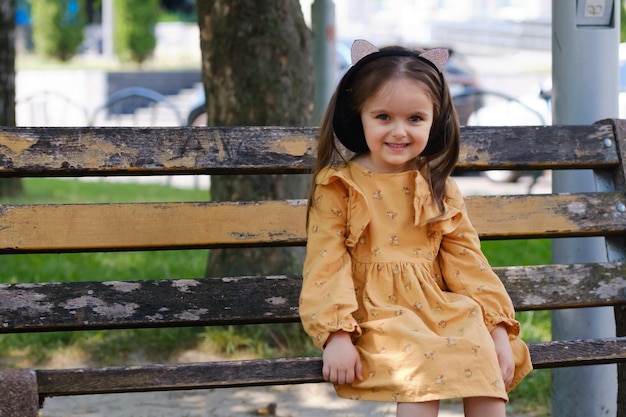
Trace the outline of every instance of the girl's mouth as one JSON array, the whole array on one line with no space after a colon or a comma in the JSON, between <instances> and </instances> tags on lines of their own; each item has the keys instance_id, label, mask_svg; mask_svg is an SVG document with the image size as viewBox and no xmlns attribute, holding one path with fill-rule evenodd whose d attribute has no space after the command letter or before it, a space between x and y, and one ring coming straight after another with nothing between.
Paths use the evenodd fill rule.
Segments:
<instances>
[{"instance_id":1,"label":"girl's mouth","mask_svg":"<svg viewBox=\"0 0 626 417\"><path fill-rule=\"evenodd\" d=\"M386 143L386 147L387 146L393 149L403 149L407 147L408 145L409 144L397 143Z\"/></svg>"}]
</instances>

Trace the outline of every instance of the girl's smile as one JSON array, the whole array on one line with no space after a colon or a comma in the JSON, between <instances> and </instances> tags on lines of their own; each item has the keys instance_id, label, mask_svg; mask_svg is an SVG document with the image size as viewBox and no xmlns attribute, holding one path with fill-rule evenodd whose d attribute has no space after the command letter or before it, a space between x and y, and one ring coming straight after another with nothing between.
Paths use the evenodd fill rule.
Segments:
<instances>
[{"instance_id":1,"label":"girl's smile","mask_svg":"<svg viewBox=\"0 0 626 417\"><path fill-rule=\"evenodd\" d=\"M401 79L389 81L365 102L361 111L361 119L369 152L357 158L360 163L377 172L399 172L415 168L415 160L426 147L433 119L433 102L420 84L401 77Z\"/></svg>"}]
</instances>

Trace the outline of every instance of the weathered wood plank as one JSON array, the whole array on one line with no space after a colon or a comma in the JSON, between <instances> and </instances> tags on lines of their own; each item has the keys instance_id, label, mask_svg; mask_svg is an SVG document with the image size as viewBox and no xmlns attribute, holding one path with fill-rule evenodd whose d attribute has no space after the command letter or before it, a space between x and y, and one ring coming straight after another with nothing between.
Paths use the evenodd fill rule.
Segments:
<instances>
[{"instance_id":1,"label":"weathered wood plank","mask_svg":"<svg viewBox=\"0 0 626 417\"><path fill-rule=\"evenodd\" d=\"M302 200L214 203L181 203L99 204L0 206L0 252L47 252L137 250L195 248L244 247L305 244L305 230L306 202ZM539 195L468 197L466 202L471 219L483 239L540 237L544 238L618 234L626 232L626 213L617 208L626 202L624 195L619 193L594 193L570 195Z\"/></svg>"},{"instance_id":2,"label":"weathered wood plank","mask_svg":"<svg viewBox=\"0 0 626 417\"><path fill-rule=\"evenodd\" d=\"M270 277L254 277L106 282L83 282L0 285L0 333L43 331L215 325L286 322L298 322L298 304L301 285L301 276L274 276ZM511 296L517 311L528 310L617 305L626 305L626 263L607 263L494 268Z\"/></svg>"},{"instance_id":3,"label":"weathered wood plank","mask_svg":"<svg viewBox=\"0 0 626 417\"><path fill-rule=\"evenodd\" d=\"M74 176L97 175L214 174L253 173L306 173L313 165L317 131L315 127L233 127L133 128L129 127L109 128L69 128L63 127L19 128L1 127L0 132L0 176ZM605 146L605 138L614 141L611 125L593 125L589 126L462 127L462 146L458 168L476 170L505 168L534 169L592 168L616 166L620 163L614 146Z\"/></svg>"},{"instance_id":4,"label":"weathered wood plank","mask_svg":"<svg viewBox=\"0 0 626 417\"><path fill-rule=\"evenodd\" d=\"M25 206L0 206L0 252L48 252L138 250L161 249L201 248L241 246L301 245L304 241L304 219L306 202L302 200L224 203L172 203L116 204L37 205Z\"/></svg>"},{"instance_id":5,"label":"weathered wood plank","mask_svg":"<svg viewBox=\"0 0 626 417\"><path fill-rule=\"evenodd\" d=\"M0 332L21 332L51 330L69 330L147 327L190 326L283 322L299 320L297 308L301 281L299 277L280 276L276 277L254 277L135 281L123 282L88 282L0 285Z\"/></svg>"},{"instance_id":6,"label":"weathered wood plank","mask_svg":"<svg viewBox=\"0 0 626 417\"><path fill-rule=\"evenodd\" d=\"M459 158L459 168L473 170L498 169L546 169L593 168L604 168L620 165L615 144L615 137L612 127L608 125L593 125L591 126L530 126L468 127L462 128L462 146Z\"/></svg>"},{"instance_id":7,"label":"weathered wood plank","mask_svg":"<svg viewBox=\"0 0 626 417\"><path fill-rule=\"evenodd\" d=\"M322 362L320 357L306 357L304 358L287 358L264 360L253 360L161 365L57 370L40 370L36 371L40 397L126 392L138 392L193 389L204 389L266 385L281 385L322 382L323 378L321 374ZM535 369L622 362L626 362L626 338L565 341L531 344L529 348Z\"/></svg>"},{"instance_id":8,"label":"weathered wood plank","mask_svg":"<svg viewBox=\"0 0 626 417\"><path fill-rule=\"evenodd\" d=\"M180 174L210 174L231 173L235 168L240 173L254 172L291 173L305 172L313 165L316 129L305 127L278 127L144 128L27 128L0 128L0 174L6 176L59 176Z\"/></svg>"},{"instance_id":9,"label":"weathered wood plank","mask_svg":"<svg viewBox=\"0 0 626 417\"><path fill-rule=\"evenodd\" d=\"M466 197L466 205L471 219L482 239L505 239L566 237L621 234L626 230L626 213L621 210L626 201L624 194L620 192L613 193L590 193L551 195L524 195L510 196L506 195L479 197Z\"/></svg>"},{"instance_id":10,"label":"weathered wood plank","mask_svg":"<svg viewBox=\"0 0 626 417\"><path fill-rule=\"evenodd\" d=\"M524 266L498 267L493 269L503 282L515 306L517 311L534 310L547 310L564 308L621 305L626 304L626 263L591 263L589 264L560 264L537 266Z\"/></svg>"},{"instance_id":11,"label":"weathered wood plank","mask_svg":"<svg viewBox=\"0 0 626 417\"><path fill-rule=\"evenodd\" d=\"M626 363L626 337L617 337L615 338L578 340L570 341L554 341L550 342L529 344L532 362L535 369L554 368L561 367L595 365L614 363Z\"/></svg>"},{"instance_id":12,"label":"weathered wood plank","mask_svg":"<svg viewBox=\"0 0 626 417\"><path fill-rule=\"evenodd\" d=\"M200 389L268 385L285 385L323 381L321 374L321 359L314 357L287 358L264 360L225 361L217 362L121 367L95 368L56 370L37 370L37 377L40 396L47 397L104 393L129 392L140 392L189 389Z\"/></svg>"}]
</instances>

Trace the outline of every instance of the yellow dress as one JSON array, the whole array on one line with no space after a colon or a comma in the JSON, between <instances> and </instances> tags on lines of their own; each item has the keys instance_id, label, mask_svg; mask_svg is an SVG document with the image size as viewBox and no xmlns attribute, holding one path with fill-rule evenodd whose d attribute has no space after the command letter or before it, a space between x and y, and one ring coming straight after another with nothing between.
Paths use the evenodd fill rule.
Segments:
<instances>
[{"instance_id":1,"label":"yellow dress","mask_svg":"<svg viewBox=\"0 0 626 417\"><path fill-rule=\"evenodd\" d=\"M451 178L446 185L445 214L432 222L440 213L433 204L427 183L418 171L390 174L375 173L353 161L344 166L324 169L317 177L314 203L309 215L307 253L303 272L304 278L300 301L300 315L304 328L321 350L331 332L343 330L351 333L363 365L363 381L334 386L338 395L345 398L380 401L415 402L477 396L499 397L508 400L490 332L498 323L506 324L516 364L515 377L511 389L532 369L528 348L518 337L520 326L514 318L513 305L501 282L491 269L481 250L477 234L468 218L461 193Z\"/></svg>"}]
</instances>

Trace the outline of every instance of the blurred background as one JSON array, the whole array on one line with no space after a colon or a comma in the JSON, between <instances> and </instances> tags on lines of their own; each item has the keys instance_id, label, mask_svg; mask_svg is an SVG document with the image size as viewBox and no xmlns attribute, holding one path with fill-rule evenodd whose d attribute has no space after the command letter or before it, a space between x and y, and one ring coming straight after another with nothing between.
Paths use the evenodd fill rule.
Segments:
<instances>
[{"instance_id":1,"label":"blurred background","mask_svg":"<svg viewBox=\"0 0 626 417\"><path fill-rule=\"evenodd\" d=\"M61 57L45 50L45 45L38 45L53 36L37 10L47 1L17 0L16 21L16 79L17 125L171 125L205 124L198 23L193 0L158 0L145 3L144 22L127 17L134 10L116 10L119 2L100 0L68 1L62 19L69 20L84 16L74 24L82 31L82 38L74 53ZM477 108L495 101L509 101L511 117L502 118L503 107L499 106L499 115L489 110L473 116L472 124L511 119L511 124L549 124L550 114L545 95L540 95L542 87L549 92L551 33L551 3L544 0L342 0L328 3L334 10L334 21L337 77L349 64L349 46L354 39L364 38L379 46L397 44L419 47L445 46L453 51L447 71L462 123L466 124ZM122 36L120 27L143 26L148 38L142 51L132 52L113 46ZM312 26L313 0L301 0L302 13L308 26Z\"/></svg>"}]
</instances>

